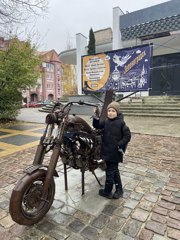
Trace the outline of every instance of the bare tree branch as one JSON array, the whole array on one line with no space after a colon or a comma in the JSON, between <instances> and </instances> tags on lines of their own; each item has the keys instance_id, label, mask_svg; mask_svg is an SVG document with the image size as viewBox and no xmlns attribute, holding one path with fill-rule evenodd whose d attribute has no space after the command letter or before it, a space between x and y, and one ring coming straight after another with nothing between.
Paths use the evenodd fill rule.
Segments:
<instances>
[{"instance_id":1,"label":"bare tree branch","mask_svg":"<svg viewBox=\"0 0 180 240\"><path fill-rule=\"evenodd\" d=\"M48 6L48 0L0 0L0 31L2 32L5 27L10 24L23 24L29 22L36 16L40 16L47 12Z\"/></svg>"}]
</instances>

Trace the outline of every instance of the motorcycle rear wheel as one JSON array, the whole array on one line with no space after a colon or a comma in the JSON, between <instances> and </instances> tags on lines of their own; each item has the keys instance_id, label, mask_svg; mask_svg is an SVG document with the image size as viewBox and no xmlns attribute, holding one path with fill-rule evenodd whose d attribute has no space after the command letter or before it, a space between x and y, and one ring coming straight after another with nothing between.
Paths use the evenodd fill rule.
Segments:
<instances>
[{"instance_id":1,"label":"motorcycle rear wheel","mask_svg":"<svg viewBox=\"0 0 180 240\"><path fill-rule=\"evenodd\" d=\"M53 177L49 187L49 188L45 197L45 200L41 198L46 174L46 170L39 169L39 170L30 175L28 174L24 175L18 182L13 190L12 194L11 195L10 202L9 211L13 220L19 224L22 225L32 225L38 222L43 218L50 208L53 202L54 198L55 190L55 185Z\"/></svg>"}]
</instances>

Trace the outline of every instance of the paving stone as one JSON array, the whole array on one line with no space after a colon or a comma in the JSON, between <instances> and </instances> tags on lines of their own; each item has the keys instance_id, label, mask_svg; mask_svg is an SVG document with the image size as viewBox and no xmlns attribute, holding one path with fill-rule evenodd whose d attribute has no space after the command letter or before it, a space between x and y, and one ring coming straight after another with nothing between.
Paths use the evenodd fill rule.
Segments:
<instances>
[{"instance_id":1,"label":"paving stone","mask_svg":"<svg viewBox=\"0 0 180 240\"><path fill-rule=\"evenodd\" d=\"M144 167L145 166L138 166L137 168L136 166L136 171L144 172L144 173L149 169Z\"/></svg>"},{"instance_id":2,"label":"paving stone","mask_svg":"<svg viewBox=\"0 0 180 240\"><path fill-rule=\"evenodd\" d=\"M180 198L172 197L166 196L162 196L162 198L161 199L172 203L179 204L180 204Z\"/></svg>"},{"instance_id":3,"label":"paving stone","mask_svg":"<svg viewBox=\"0 0 180 240\"><path fill-rule=\"evenodd\" d=\"M180 221L180 212L178 211L170 211L169 216L169 217Z\"/></svg>"},{"instance_id":4,"label":"paving stone","mask_svg":"<svg viewBox=\"0 0 180 240\"><path fill-rule=\"evenodd\" d=\"M10 209L9 208L9 201L7 200L3 200L5 201L0 202L0 208L6 210Z\"/></svg>"},{"instance_id":5,"label":"paving stone","mask_svg":"<svg viewBox=\"0 0 180 240\"><path fill-rule=\"evenodd\" d=\"M115 239L116 240L133 240L135 239L131 237L124 234L120 232ZM102 240L104 240L103 238ZM108 240L108 239L107 238L107 240Z\"/></svg>"},{"instance_id":6,"label":"paving stone","mask_svg":"<svg viewBox=\"0 0 180 240\"><path fill-rule=\"evenodd\" d=\"M132 211L133 210L125 207L121 207L117 209L116 210L114 213L114 215L116 215L120 217L127 218L128 218L130 214Z\"/></svg>"},{"instance_id":7,"label":"paving stone","mask_svg":"<svg viewBox=\"0 0 180 240\"><path fill-rule=\"evenodd\" d=\"M94 240L99 238L99 234L97 230L96 229L89 226L86 227L86 228L82 230L81 234L84 238L85 236L85 239L92 240Z\"/></svg>"},{"instance_id":8,"label":"paving stone","mask_svg":"<svg viewBox=\"0 0 180 240\"><path fill-rule=\"evenodd\" d=\"M139 186L137 187L136 187L135 191L139 193L143 194L147 192L147 189L143 188Z\"/></svg>"},{"instance_id":9,"label":"paving stone","mask_svg":"<svg viewBox=\"0 0 180 240\"><path fill-rule=\"evenodd\" d=\"M37 225L37 229L38 229L43 232L43 233L48 234L51 230L56 228L56 225L48 221L44 220L43 219L40 223L40 224Z\"/></svg>"},{"instance_id":10,"label":"paving stone","mask_svg":"<svg viewBox=\"0 0 180 240\"><path fill-rule=\"evenodd\" d=\"M132 199L139 200L143 197L143 194L141 193L133 192L130 196Z\"/></svg>"},{"instance_id":11,"label":"paving stone","mask_svg":"<svg viewBox=\"0 0 180 240\"><path fill-rule=\"evenodd\" d=\"M136 175L133 173L123 171L121 175L124 176L131 178L135 178Z\"/></svg>"},{"instance_id":12,"label":"paving stone","mask_svg":"<svg viewBox=\"0 0 180 240\"><path fill-rule=\"evenodd\" d=\"M129 207L127 208L133 209L137 206L139 202L138 201L131 199L129 199L124 203L124 207Z\"/></svg>"},{"instance_id":13,"label":"paving stone","mask_svg":"<svg viewBox=\"0 0 180 240\"><path fill-rule=\"evenodd\" d=\"M153 236L153 233L150 231L145 229L141 229L143 230L141 231L139 236L139 240L151 240Z\"/></svg>"},{"instance_id":14,"label":"paving stone","mask_svg":"<svg viewBox=\"0 0 180 240\"><path fill-rule=\"evenodd\" d=\"M140 221L141 222L145 222L147 219L149 215L149 212L139 208L135 209L135 210L133 214L132 213L132 218Z\"/></svg>"},{"instance_id":15,"label":"paving stone","mask_svg":"<svg viewBox=\"0 0 180 240\"><path fill-rule=\"evenodd\" d=\"M178 192L173 192L172 195L178 198L180 198L180 191Z\"/></svg>"},{"instance_id":16,"label":"paving stone","mask_svg":"<svg viewBox=\"0 0 180 240\"><path fill-rule=\"evenodd\" d=\"M171 191L174 192L178 192L179 190L179 188L171 187L166 186L165 190Z\"/></svg>"},{"instance_id":17,"label":"paving stone","mask_svg":"<svg viewBox=\"0 0 180 240\"><path fill-rule=\"evenodd\" d=\"M117 217L112 217L112 218L108 224L108 227L115 231L119 231L122 227L126 221L126 219L125 218Z\"/></svg>"},{"instance_id":18,"label":"paving stone","mask_svg":"<svg viewBox=\"0 0 180 240\"><path fill-rule=\"evenodd\" d=\"M141 202L139 204L139 208L141 208L148 211L151 211L154 206L154 203L150 202L146 200L141 200Z\"/></svg>"},{"instance_id":19,"label":"paving stone","mask_svg":"<svg viewBox=\"0 0 180 240\"><path fill-rule=\"evenodd\" d=\"M156 179L157 177L158 176L154 173L146 172L146 177L152 178Z\"/></svg>"},{"instance_id":20,"label":"paving stone","mask_svg":"<svg viewBox=\"0 0 180 240\"><path fill-rule=\"evenodd\" d=\"M8 231L4 231L4 230L0 232L0 236L1 238L0 239L3 240L8 240L13 239L11 240L14 240L14 238L12 239L12 237L13 237L15 237L11 235L13 234Z\"/></svg>"},{"instance_id":21,"label":"paving stone","mask_svg":"<svg viewBox=\"0 0 180 240\"><path fill-rule=\"evenodd\" d=\"M46 235L44 234L40 231L34 227L32 227L28 229L21 237L22 240L30 240L34 239L32 240L37 240L42 238L43 239Z\"/></svg>"},{"instance_id":22,"label":"paving stone","mask_svg":"<svg viewBox=\"0 0 180 240\"><path fill-rule=\"evenodd\" d=\"M156 213L152 213L151 220L157 221L158 222L164 224L167 222L166 216L161 215Z\"/></svg>"},{"instance_id":23,"label":"paving stone","mask_svg":"<svg viewBox=\"0 0 180 240\"><path fill-rule=\"evenodd\" d=\"M127 199L131 194L133 192L127 189L124 189L123 198Z\"/></svg>"},{"instance_id":24,"label":"paving stone","mask_svg":"<svg viewBox=\"0 0 180 240\"><path fill-rule=\"evenodd\" d=\"M139 183L140 182L134 179L133 182L131 182L125 185L125 189L132 191L138 186Z\"/></svg>"},{"instance_id":25,"label":"paving stone","mask_svg":"<svg viewBox=\"0 0 180 240\"><path fill-rule=\"evenodd\" d=\"M138 168L136 168L134 172L136 172L134 173L141 176L145 176L146 175L146 171L147 169L144 171L143 171Z\"/></svg>"},{"instance_id":26,"label":"paving stone","mask_svg":"<svg viewBox=\"0 0 180 240\"><path fill-rule=\"evenodd\" d=\"M145 177L140 175L136 175L134 178L134 179L139 181L143 181Z\"/></svg>"},{"instance_id":27,"label":"paving stone","mask_svg":"<svg viewBox=\"0 0 180 240\"><path fill-rule=\"evenodd\" d=\"M178 240L180 239L180 231L175 229L169 228L168 228L167 232L167 236L173 239Z\"/></svg>"},{"instance_id":28,"label":"paving stone","mask_svg":"<svg viewBox=\"0 0 180 240\"><path fill-rule=\"evenodd\" d=\"M169 196L173 193L172 192L167 190L163 190L161 193L162 195Z\"/></svg>"},{"instance_id":29,"label":"paving stone","mask_svg":"<svg viewBox=\"0 0 180 240\"><path fill-rule=\"evenodd\" d=\"M146 222L146 226L145 224L146 229L150 230L161 235L165 235L164 234L166 230L166 225L153 221L149 220L151 221Z\"/></svg>"},{"instance_id":30,"label":"paving stone","mask_svg":"<svg viewBox=\"0 0 180 240\"><path fill-rule=\"evenodd\" d=\"M180 206L179 201L180 195L179 191L180 181L180 175L177 167L179 163L179 141L173 138L139 135L136 140L136 152L132 147L126 158L126 167L121 167L121 171L124 171L124 185L134 190L132 191L125 188L125 193L123 199L113 200L109 200L110 205L114 206L105 209L107 219L111 219L112 228L108 228L108 222L104 224L102 219L96 222L96 227L91 224L97 217L85 212L77 210L76 212L72 211L64 211L65 215L60 211L64 205L58 198L54 200L53 205L44 219L44 223L40 223L32 227L21 226L15 223L12 226L4 228L0 223L0 238L8 240L62 240L60 239L77 240L97 239L104 240L138 240L143 230L154 235L152 240L162 240L170 238L179 240L179 216ZM23 169L32 163L35 151L35 147L9 156L1 159L0 164L1 171L0 190L0 202L2 209L0 206L0 220L8 216L9 198L14 185L14 181L18 180L23 173ZM164 235L157 234L147 229L142 229L146 223L140 223L142 224L136 236L134 237L123 233L121 229L117 230L121 226L116 219L120 218L124 223L121 228L125 228L126 221L135 220L131 218L137 214L139 218L138 209L151 213L152 210L151 220L157 224L162 224L167 226L164 219L168 219L169 226ZM149 191L153 194L158 196L162 194L160 197L163 202L174 204L175 209L164 208L157 205L158 202L152 202L140 197L149 195ZM132 208L128 208L123 205L130 199L137 200L139 204ZM171 142L176 145L175 149L177 149L171 157L166 156L171 152L169 143ZM81 222L83 226L81 230L78 229L78 224L69 228L70 224L77 221ZM57 169L63 178L63 167L62 163L58 163ZM142 148L138 144L141 139L147 144L143 144ZM147 171L149 176L144 177L143 171ZM81 235L85 228L88 235ZM101 210L97 215L104 215ZM91 231L87 231L86 227L90 227ZM140 183L140 184L134 188L135 183ZM167 179L171 173L171 179ZM47 229L46 223L50 223ZM76 229L80 232L75 234ZM154 147L149 150L150 145ZM150 178L154 175L157 178ZM168 170L164 170L167 165ZM77 201L82 201L79 197ZM92 182L91 187L95 186ZM133 147L135 143L132 140ZM135 177L131 179L130 175ZM69 168L68 173L72 170ZM165 152L167 148L169 152ZM3 215L5 211L7 215ZM148 240L147 236L144 240ZM161 166L160 162L164 163ZM48 233L51 232L51 237ZM148 151L148 158L146 155ZM166 185L163 189L164 183ZM92 232L94 228L96 231ZM128 166L130 162L130 168ZM48 155L46 162L49 157Z\"/></svg>"},{"instance_id":31,"label":"paving stone","mask_svg":"<svg viewBox=\"0 0 180 240\"><path fill-rule=\"evenodd\" d=\"M114 231L108 228L104 228L102 232L100 234L98 240L112 240L116 239L117 233Z\"/></svg>"},{"instance_id":32,"label":"paving stone","mask_svg":"<svg viewBox=\"0 0 180 240\"><path fill-rule=\"evenodd\" d=\"M106 205L102 212L107 215L112 215L113 213L117 208L117 206L113 205Z\"/></svg>"},{"instance_id":33,"label":"paving stone","mask_svg":"<svg viewBox=\"0 0 180 240\"><path fill-rule=\"evenodd\" d=\"M166 237L155 234L154 235L152 239L153 240L167 240L167 238Z\"/></svg>"},{"instance_id":34,"label":"paving stone","mask_svg":"<svg viewBox=\"0 0 180 240\"><path fill-rule=\"evenodd\" d=\"M159 195L152 193L147 193L149 194L145 194L144 197L146 200L154 203L157 202L157 201L159 197Z\"/></svg>"},{"instance_id":35,"label":"paving stone","mask_svg":"<svg viewBox=\"0 0 180 240\"><path fill-rule=\"evenodd\" d=\"M101 229L105 226L108 221L109 223L109 219L111 218L107 217L107 215L101 214L99 216L95 218L91 224L92 226L97 228Z\"/></svg>"},{"instance_id":36,"label":"paving stone","mask_svg":"<svg viewBox=\"0 0 180 240\"><path fill-rule=\"evenodd\" d=\"M67 225L71 219L72 222L72 216L71 216L64 214L63 214L59 212L60 213L58 213L54 216L53 221L54 221L59 224L63 225Z\"/></svg>"},{"instance_id":37,"label":"paving stone","mask_svg":"<svg viewBox=\"0 0 180 240\"><path fill-rule=\"evenodd\" d=\"M175 209L175 204L170 203L165 201L160 201L159 200L158 205L166 209L173 210Z\"/></svg>"},{"instance_id":38,"label":"paving stone","mask_svg":"<svg viewBox=\"0 0 180 240\"><path fill-rule=\"evenodd\" d=\"M117 208L122 206L126 200L124 196L124 193L123 196L124 197L114 200L114 198L112 202L111 200L111 204L116 206ZM127 196L127 198L128 198L128 197Z\"/></svg>"},{"instance_id":39,"label":"paving stone","mask_svg":"<svg viewBox=\"0 0 180 240\"><path fill-rule=\"evenodd\" d=\"M73 216L76 211L76 209L70 206L67 205L63 207L62 208L60 211L60 212L68 215L72 215Z\"/></svg>"},{"instance_id":40,"label":"paving stone","mask_svg":"<svg viewBox=\"0 0 180 240\"><path fill-rule=\"evenodd\" d=\"M165 186L166 182L160 180L156 180L158 181L154 182L153 186L157 187L162 188Z\"/></svg>"},{"instance_id":41,"label":"paving stone","mask_svg":"<svg viewBox=\"0 0 180 240\"><path fill-rule=\"evenodd\" d=\"M61 240L67 239L71 234L72 233L68 230L60 226L56 227L58 228L52 230L52 232L51 230L49 234L52 238L56 239Z\"/></svg>"},{"instance_id":42,"label":"paving stone","mask_svg":"<svg viewBox=\"0 0 180 240\"><path fill-rule=\"evenodd\" d=\"M162 215L165 215L166 216L168 212L168 210L161 207L158 207L158 206L154 208L153 211L153 212L158 213Z\"/></svg>"},{"instance_id":43,"label":"paving stone","mask_svg":"<svg viewBox=\"0 0 180 240\"><path fill-rule=\"evenodd\" d=\"M142 225L142 223L136 220L130 219L125 225L122 230L124 234L125 234L131 237L136 237Z\"/></svg>"},{"instance_id":44,"label":"paving stone","mask_svg":"<svg viewBox=\"0 0 180 240\"><path fill-rule=\"evenodd\" d=\"M54 199L53 204L52 206L57 209L62 208L63 207L65 203L61 201L57 200L55 200Z\"/></svg>"},{"instance_id":45,"label":"paving stone","mask_svg":"<svg viewBox=\"0 0 180 240\"><path fill-rule=\"evenodd\" d=\"M76 211L76 214L75 212L74 217L78 219L85 224L87 224L92 220L92 216L89 214L85 212L79 211L80 210Z\"/></svg>"},{"instance_id":46,"label":"paving stone","mask_svg":"<svg viewBox=\"0 0 180 240\"><path fill-rule=\"evenodd\" d=\"M20 225L15 223L10 229L10 231L14 237L16 236L17 237L21 237L24 233L25 232L27 231L29 227L28 226Z\"/></svg>"},{"instance_id":47,"label":"paving stone","mask_svg":"<svg viewBox=\"0 0 180 240\"><path fill-rule=\"evenodd\" d=\"M21 240L21 238L17 237L13 237L15 236L11 237L10 236L10 240ZM51 240L55 240L53 239L51 238ZM50 240L49 238L48 240ZM6 237L6 239L7 239L7 238Z\"/></svg>"},{"instance_id":48,"label":"paving stone","mask_svg":"<svg viewBox=\"0 0 180 240\"><path fill-rule=\"evenodd\" d=\"M7 215L7 216L1 219L0 221L0 225L1 225L5 228L9 228L15 224L15 222L11 219L10 215Z\"/></svg>"},{"instance_id":49,"label":"paving stone","mask_svg":"<svg viewBox=\"0 0 180 240\"><path fill-rule=\"evenodd\" d=\"M169 218L167 221L167 226L180 230L180 221L174 220L176 219Z\"/></svg>"},{"instance_id":50,"label":"paving stone","mask_svg":"<svg viewBox=\"0 0 180 240\"><path fill-rule=\"evenodd\" d=\"M180 205L176 205L176 210L179 211L180 211Z\"/></svg>"},{"instance_id":51,"label":"paving stone","mask_svg":"<svg viewBox=\"0 0 180 240\"><path fill-rule=\"evenodd\" d=\"M152 185L152 183L150 182L143 181L140 185L139 183L139 187L140 187L147 190L148 189L150 189Z\"/></svg>"},{"instance_id":52,"label":"paving stone","mask_svg":"<svg viewBox=\"0 0 180 240\"><path fill-rule=\"evenodd\" d=\"M7 216L8 213L6 213L8 212L2 209L0 209L0 219L5 218L3 217Z\"/></svg>"},{"instance_id":53,"label":"paving stone","mask_svg":"<svg viewBox=\"0 0 180 240\"><path fill-rule=\"evenodd\" d=\"M84 238L78 234L73 233L66 239L69 240L84 240Z\"/></svg>"},{"instance_id":54,"label":"paving stone","mask_svg":"<svg viewBox=\"0 0 180 240\"><path fill-rule=\"evenodd\" d=\"M78 232L82 230L82 229L85 225L85 224L76 219L75 220L71 222L68 226L68 229L72 230L74 232Z\"/></svg>"}]
</instances>

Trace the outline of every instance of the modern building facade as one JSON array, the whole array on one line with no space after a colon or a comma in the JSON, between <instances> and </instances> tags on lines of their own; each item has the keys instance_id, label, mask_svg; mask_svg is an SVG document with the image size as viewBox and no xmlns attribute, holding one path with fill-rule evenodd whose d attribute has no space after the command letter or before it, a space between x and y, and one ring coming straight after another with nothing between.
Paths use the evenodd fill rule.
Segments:
<instances>
[{"instance_id":1,"label":"modern building facade","mask_svg":"<svg viewBox=\"0 0 180 240\"><path fill-rule=\"evenodd\" d=\"M153 54L151 66L151 85L149 91L142 93L145 95L160 95L164 94L173 95L180 95L180 82L179 78L180 72L180 0L172 0L164 3L129 13L125 13L118 7L113 8L113 27L105 29L95 32L96 46L96 53L100 53L120 49L128 48L149 43L153 44ZM60 59L67 64L73 64L77 65L78 93L82 94L81 75L81 56L87 55L87 38L81 34L76 34L76 49L67 50L60 53Z\"/></svg>"}]
</instances>

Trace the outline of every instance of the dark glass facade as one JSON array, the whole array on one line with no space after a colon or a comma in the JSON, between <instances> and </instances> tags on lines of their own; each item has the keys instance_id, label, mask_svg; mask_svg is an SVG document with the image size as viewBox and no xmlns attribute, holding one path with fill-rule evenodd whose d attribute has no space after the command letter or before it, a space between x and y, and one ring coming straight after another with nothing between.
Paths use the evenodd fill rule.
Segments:
<instances>
[{"instance_id":1,"label":"dark glass facade","mask_svg":"<svg viewBox=\"0 0 180 240\"><path fill-rule=\"evenodd\" d=\"M149 94L152 95L180 95L180 53L173 53L175 54L170 54L157 56L153 57L152 61L151 76L151 90Z\"/></svg>"}]
</instances>

